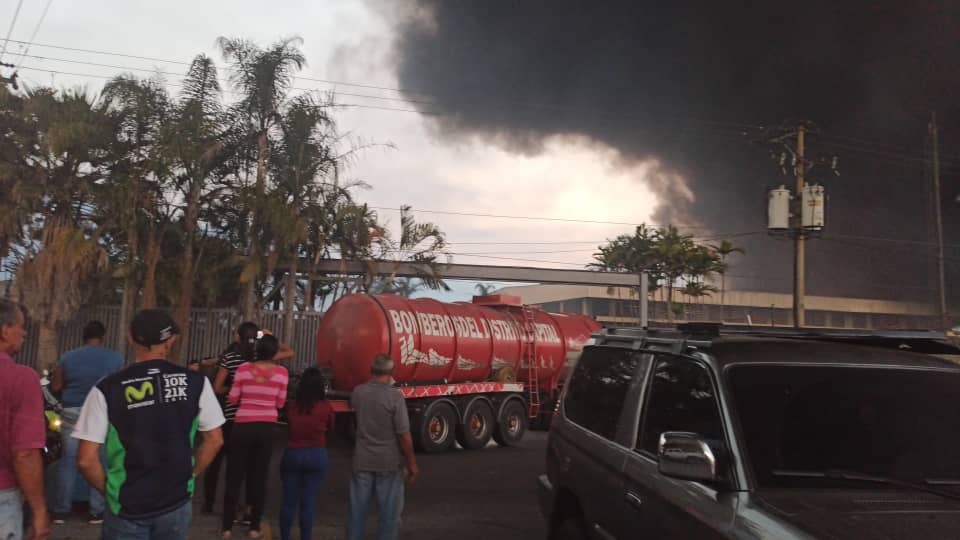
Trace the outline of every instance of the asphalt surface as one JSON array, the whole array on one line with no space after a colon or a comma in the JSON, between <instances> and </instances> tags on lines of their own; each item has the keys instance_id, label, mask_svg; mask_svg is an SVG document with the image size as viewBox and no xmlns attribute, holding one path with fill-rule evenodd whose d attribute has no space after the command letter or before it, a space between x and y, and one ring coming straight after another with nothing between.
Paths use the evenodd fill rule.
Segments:
<instances>
[{"instance_id":1,"label":"asphalt surface","mask_svg":"<svg viewBox=\"0 0 960 540\"><path fill-rule=\"evenodd\" d=\"M458 448L442 454L417 456L422 475L415 485L407 489L401 537L405 539L512 540L545 538L546 530L537 505L536 478L542 472L546 438L545 432L528 432L518 447L502 448L492 444L480 451L467 451ZM313 539L344 539L344 531L352 449L344 440L332 439L329 447L331 468L319 499ZM79 513L64 525L55 526L53 539L92 540L99 538L100 527L87 524ZM219 516L202 514L198 488L190 539L218 538ZM279 538L278 514L281 502L279 474L271 474L265 516L271 538ZM278 432L278 444L273 456L272 471L278 471L284 436ZM373 539L376 528L375 513L371 512L366 535ZM234 530L234 539L246 539L245 529L238 525ZM222 492L217 509L222 507ZM294 538L300 537L295 529Z\"/></svg>"}]
</instances>

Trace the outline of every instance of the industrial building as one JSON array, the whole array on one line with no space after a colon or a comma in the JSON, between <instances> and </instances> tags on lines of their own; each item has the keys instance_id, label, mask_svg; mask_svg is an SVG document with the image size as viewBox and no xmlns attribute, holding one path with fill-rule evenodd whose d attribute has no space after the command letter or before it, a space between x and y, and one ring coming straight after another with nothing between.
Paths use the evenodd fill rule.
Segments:
<instances>
[{"instance_id":1,"label":"industrial building","mask_svg":"<svg viewBox=\"0 0 960 540\"><path fill-rule=\"evenodd\" d=\"M856 298L806 295L806 327L877 329L926 329L939 327L939 320L936 308L928 303ZM696 298L686 296L679 291L674 292L674 322L719 322L759 326L793 326L791 294L734 290L724 292L722 304L720 292ZM635 325L639 322L640 303L633 289L564 285L532 285L503 288L499 293L520 296L524 303L538 306L547 311L590 315L606 325ZM651 323L667 322L667 304L664 290L650 294L648 308Z\"/></svg>"}]
</instances>

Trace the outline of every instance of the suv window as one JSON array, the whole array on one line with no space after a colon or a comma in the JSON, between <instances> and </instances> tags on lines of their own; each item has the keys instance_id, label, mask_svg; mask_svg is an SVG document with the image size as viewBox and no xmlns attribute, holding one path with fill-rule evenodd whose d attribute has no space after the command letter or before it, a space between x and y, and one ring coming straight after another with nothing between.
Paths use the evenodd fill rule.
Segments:
<instances>
[{"instance_id":1,"label":"suv window","mask_svg":"<svg viewBox=\"0 0 960 540\"><path fill-rule=\"evenodd\" d=\"M614 439L619 419L626 396L642 355L634 351L618 348L590 347L585 349L570 378L564 401L564 409L567 417L581 426L608 439Z\"/></svg>"},{"instance_id":2,"label":"suv window","mask_svg":"<svg viewBox=\"0 0 960 540\"><path fill-rule=\"evenodd\" d=\"M648 393L647 403L638 437L637 448L656 456L660 437L663 432L672 431L682 431L696 433L708 439L723 440L723 431L719 408L711 378L707 369L697 361L658 354Z\"/></svg>"}]
</instances>

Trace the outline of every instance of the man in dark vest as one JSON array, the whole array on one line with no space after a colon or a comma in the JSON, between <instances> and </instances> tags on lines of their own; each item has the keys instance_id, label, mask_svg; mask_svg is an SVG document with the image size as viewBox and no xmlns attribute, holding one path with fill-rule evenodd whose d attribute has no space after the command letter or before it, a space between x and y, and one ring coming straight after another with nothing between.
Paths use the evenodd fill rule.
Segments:
<instances>
[{"instance_id":1,"label":"man in dark vest","mask_svg":"<svg viewBox=\"0 0 960 540\"><path fill-rule=\"evenodd\" d=\"M209 381L202 374L170 363L166 359L179 330L169 315L160 310L143 310L131 322L129 339L134 349L136 363L100 381L89 393L82 408L73 437L79 439L78 467L91 486L106 494L107 508L103 529L103 539L185 540L193 513L191 502L196 478L207 467L222 445L221 427L224 416ZM105 471L98 457L101 445L106 447L107 466ZM198 433L202 440L198 449L194 443Z\"/></svg>"}]
</instances>

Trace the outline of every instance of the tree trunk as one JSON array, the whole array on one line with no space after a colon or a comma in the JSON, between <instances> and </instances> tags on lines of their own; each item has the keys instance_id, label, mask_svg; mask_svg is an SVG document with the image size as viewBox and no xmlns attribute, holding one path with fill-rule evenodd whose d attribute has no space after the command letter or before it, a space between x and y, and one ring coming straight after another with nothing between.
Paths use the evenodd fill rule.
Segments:
<instances>
[{"instance_id":1,"label":"tree trunk","mask_svg":"<svg viewBox=\"0 0 960 540\"><path fill-rule=\"evenodd\" d=\"M145 256L145 269L143 293L143 309L153 309L157 307L156 272L161 255L161 248L159 236L158 232L152 231L148 237Z\"/></svg>"},{"instance_id":2,"label":"tree trunk","mask_svg":"<svg viewBox=\"0 0 960 540\"><path fill-rule=\"evenodd\" d=\"M132 318L136 303L137 287L135 275L131 274L125 277L120 310L118 317L118 329L115 338L115 349L125 357L128 344L129 325Z\"/></svg>"},{"instance_id":3,"label":"tree trunk","mask_svg":"<svg viewBox=\"0 0 960 540\"><path fill-rule=\"evenodd\" d=\"M172 357L174 361L181 360L186 352L190 332L189 319L192 306L194 270L194 253L200 198L200 191L201 181L194 179L188 194L187 205L184 216L185 243L180 276L180 293L174 318L180 329L180 335L174 348Z\"/></svg>"},{"instance_id":4,"label":"tree trunk","mask_svg":"<svg viewBox=\"0 0 960 540\"><path fill-rule=\"evenodd\" d=\"M674 287L672 279L668 281L667 288L667 320L671 322L674 320L673 305L673 297Z\"/></svg>"},{"instance_id":5,"label":"tree trunk","mask_svg":"<svg viewBox=\"0 0 960 540\"><path fill-rule=\"evenodd\" d=\"M265 195L266 187L266 170L268 143L266 130L262 129L257 141L258 155L257 174L255 188L255 198L250 235L250 247L249 254L250 258L255 260L261 258L260 234L262 215L261 205ZM256 299L256 285L262 272L257 272L256 276L251 276L250 280L244 284L243 293L243 315L246 320L254 320L259 309Z\"/></svg>"},{"instance_id":6,"label":"tree trunk","mask_svg":"<svg viewBox=\"0 0 960 540\"><path fill-rule=\"evenodd\" d=\"M39 325L37 360L36 366L38 370L49 369L52 371L55 366L58 359L58 333L56 325L44 321Z\"/></svg>"},{"instance_id":7,"label":"tree trunk","mask_svg":"<svg viewBox=\"0 0 960 540\"><path fill-rule=\"evenodd\" d=\"M298 257L294 256L291 260L289 269L286 275L286 282L284 290L283 306L284 310L283 327L283 341L289 344L294 342L294 311L296 300Z\"/></svg>"},{"instance_id":8,"label":"tree trunk","mask_svg":"<svg viewBox=\"0 0 960 540\"><path fill-rule=\"evenodd\" d=\"M128 341L129 325L136 307L137 285L137 262L139 255L139 235L136 226L132 226L127 229L128 255L127 271L124 280L124 285L119 316L117 335L115 337L115 347L123 356L127 349Z\"/></svg>"},{"instance_id":9,"label":"tree trunk","mask_svg":"<svg viewBox=\"0 0 960 540\"><path fill-rule=\"evenodd\" d=\"M721 323L725 317L725 273L721 273L721 292L720 290L721 298Z\"/></svg>"}]
</instances>

